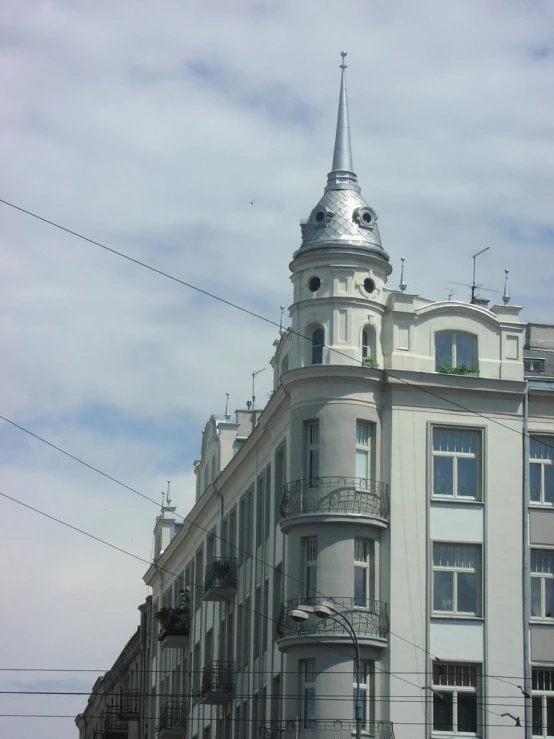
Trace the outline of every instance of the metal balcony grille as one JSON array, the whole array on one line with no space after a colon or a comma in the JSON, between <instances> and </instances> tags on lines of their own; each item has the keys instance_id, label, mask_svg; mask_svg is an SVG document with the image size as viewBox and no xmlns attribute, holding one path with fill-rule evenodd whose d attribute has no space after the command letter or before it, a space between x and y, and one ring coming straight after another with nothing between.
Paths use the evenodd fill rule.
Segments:
<instances>
[{"instance_id":1,"label":"metal balcony grille","mask_svg":"<svg viewBox=\"0 0 554 739\"><path fill-rule=\"evenodd\" d=\"M120 718L119 711L119 706L113 705L106 709L104 721L104 735L106 739L114 739L117 737L122 737L127 735L128 725L125 719Z\"/></svg>"},{"instance_id":2,"label":"metal balcony grille","mask_svg":"<svg viewBox=\"0 0 554 739\"><path fill-rule=\"evenodd\" d=\"M140 702L141 694L139 690L121 689L119 714L121 718L129 718L138 717L140 713Z\"/></svg>"},{"instance_id":3,"label":"metal balcony grille","mask_svg":"<svg viewBox=\"0 0 554 739\"><path fill-rule=\"evenodd\" d=\"M210 694L233 695L235 688L235 665L234 661L213 661L204 666L203 670L201 691L201 695L204 696Z\"/></svg>"},{"instance_id":4,"label":"metal balcony grille","mask_svg":"<svg viewBox=\"0 0 554 739\"><path fill-rule=\"evenodd\" d=\"M234 558L216 558L207 564L205 573L204 592L215 590L237 590L237 560Z\"/></svg>"},{"instance_id":5,"label":"metal balcony grille","mask_svg":"<svg viewBox=\"0 0 554 739\"><path fill-rule=\"evenodd\" d=\"M296 720L273 722L261 728L260 739L350 739L355 735L356 725L355 721L338 719L323 719L307 721ZM362 736L371 739L394 739L393 723L382 721L369 721L363 723Z\"/></svg>"},{"instance_id":6,"label":"metal balcony grille","mask_svg":"<svg viewBox=\"0 0 554 739\"><path fill-rule=\"evenodd\" d=\"M156 619L159 621L161 628L158 638L160 642L166 637L171 635L184 636L189 636L190 624L190 611L188 606L177 608L163 607L156 615Z\"/></svg>"},{"instance_id":7,"label":"metal balcony grille","mask_svg":"<svg viewBox=\"0 0 554 739\"><path fill-rule=\"evenodd\" d=\"M362 478L333 476L328 477L306 478L290 482L285 486L280 511L283 519L302 514L310 514L323 513L343 515L353 514L387 518L389 513L389 502L388 485L379 481Z\"/></svg>"},{"instance_id":8,"label":"metal balcony grille","mask_svg":"<svg viewBox=\"0 0 554 739\"><path fill-rule=\"evenodd\" d=\"M339 612L346 616L352 625L358 638L369 637L378 637L385 638L389 630L389 626L386 603L374 600L367 602L365 606L358 605L353 598L313 598L298 598L282 602L280 619L276 630L280 638L295 635L348 635L345 627L340 623L330 618L323 619L312 616L307 620L297 624L290 619L288 613L300 605L325 605L330 604Z\"/></svg>"},{"instance_id":9,"label":"metal balcony grille","mask_svg":"<svg viewBox=\"0 0 554 739\"><path fill-rule=\"evenodd\" d=\"M188 710L188 705L182 701L176 700L169 700L161 707L158 727L158 731L171 730L185 730L187 725Z\"/></svg>"}]
</instances>

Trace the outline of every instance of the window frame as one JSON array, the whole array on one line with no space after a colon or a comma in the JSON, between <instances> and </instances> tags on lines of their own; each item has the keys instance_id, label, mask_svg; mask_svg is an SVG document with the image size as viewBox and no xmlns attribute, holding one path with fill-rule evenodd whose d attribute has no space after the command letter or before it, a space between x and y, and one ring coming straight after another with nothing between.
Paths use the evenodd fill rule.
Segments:
<instances>
[{"instance_id":1,"label":"window frame","mask_svg":"<svg viewBox=\"0 0 554 739\"><path fill-rule=\"evenodd\" d=\"M361 660L360 668L360 692L362 696L362 728L366 730L374 714L374 686L375 666L373 661L367 660ZM356 718L356 695L357 691L356 670L356 663L354 660L353 665L353 713L354 721Z\"/></svg>"},{"instance_id":2,"label":"window frame","mask_svg":"<svg viewBox=\"0 0 554 739\"><path fill-rule=\"evenodd\" d=\"M530 435L529 464L529 501L530 505L551 508L554 506L554 436L550 436ZM534 490L533 487L533 470L538 468L538 499L533 499ZM534 452L539 451L541 446L545 447L546 455L551 446L550 456L533 456ZM547 493L547 486L552 486L552 492ZM547 494L552 496L552 500L547 500Z\"/></svg>"},{"instance_id":3,"label":"window frame","mask_svg":"<svg viewBox=\"0 0 554 739\"><path fill-rule=\"evenodd\" d=\"M300 700L299 711L299 715L301 723L304 728L310 728L313 722L316 718L316 658L298 659L299 685L299 696Z\"/></svg>"},{"instance_id":4,"label":"window frame","mask_svg":"<svg viewBox=\"0 0 554 739\"><path fill-rule=\"evenodd\" d=\"M311 365L319 365L323 364L323 351L325 344L325 331L323 326L318 325L313 327L311 334Z\"/></svg>"},{"instance_id":5,"label":"window frame","mask_svg":"<svg viewBox=\"0 0 554 739\"><path fill-rule=\"evenodd\" d=\"M530 570L531 612L531 621L536 622L543 622L550 623L554 622L554 549L542 547L531 547ZM551 569L534 569L534 555L538 554L547 555L547 566ZM533 592L535 583L539 583L538 591L540 615L533 614L534 600L537 594Z\"/></svg>"},{"instance_id":6,"label":"window frame","mask_svg":"<svg viewBox=\"0 0 554 739\"><path fill-rule=\"evenodd\" d=\"M431 553L432 575L432 616L455 618L481 618L483 605L482 590L482 545L477 543L432 541ZM436 564L436 552L438 547L450 547L455 549L459 548L474 550L474 566L463 566L463 564L454 564L450 565ZM475 575L475 612L459 610L460 575ZM437 595L437 576L441 573L452 573L452 585L451 608L436 609L435 599ZM456 551L454 557L458 556Z\"/></svg>"},{"instance_id":7,"label":"window frame","mask_svg":"<svg viewBox=\"0 0 554 739\"><path fill-rule=\"evenodd\" d=\"M435 332L434 337L435 369L436 372L441 372L458 369L464 366L473 371L472 373L479 373L478 335L469 332L456 330L443 330ZM472 348L471 366L464 362L459 363L458 353L463 350L457 346L458 337L471 338ZM450 345L450 356L440 357L438 353L437 338L451 336Z\"/></svg>"},{"instance_id":8,"label":"window frame","mask_svg":"<svg viewBox=\"0 0 554 739\"><path fill-rule=\"evenodd\" d=\"M312 600L317 598L317 583L318 545L318 536L302 537L303 569L303 583L304 597L306 604L310 604Z\"/></svg>"},{"instance_id":9,"label":"window frame","mask_svg":"<svg viewBox=\"0 0 554 739\"><path fill-rule=\"evenodd\" d=\"M435 424L430 424L430 475L431 497L435 500L442 502L451 501L458 503L480 504L484 502L485 485L484 472L485 432L484 427ZM463 434L475 435L475 452L466 452L462 450L445 450L436 448L436 435L441 433L452 434ZM475 495L465 495L460 492L460 471L463 474L459 460L475 460ZM436 480L438 473L436 460L452 459L452 492L436 492L437 484Z\"/></svg>"},{"instance_id":10,"label":"window frame","mask_svg":"<svg viewBox=\"0 0 554 739\"><path fill-rule=\"evenodd\" d=\"M305 422L305 450L306 478L308 479L310 487L319 485L321 464L320 445L320 428L319 419L313 419Z\"/></svg>"},{"instance_id":11,"label":"window frame","mask_svg":"<svg viewBox=\"0 0 554 739\"><path fill-rule=\"evenodd\" d=\"M532 734L533 738L548 739L554 735L554 667L544 667L532 666L532 676L531 680L532 684L531 692L532 708L531 714ZM542 683L541 687L538 683Z\"/></svg>"},{"instance_id":12,"label":"window frame","mask_svg":"<svg viewBox=\"0 0 554 739\"><path fill-rule=\"evenodd\" d=\"M480 705L482 696L481 665L477 663L465 662L450 662L446 663L434 661L433 666L432 682L433 702L432 735L461 736L479 736L479 727L482 723ZM475 696L474 705L474 720L475 730L469 730L465 728L459 728L460 720L460 705L459 697L463 696ZM444 706L445 695L451 695L451 721L452 729L436 727L437 716L436 707ZM462 683L471 683L473 680L474 685Z\"/></svg>"},{"instance_id":13,"label":"window frame","mask_svg":"<svg viewBox=\"0 0 554 739\"><path fill-rule=\"evenodd\" d=\"M369 604L372 599L372 573L371 569L372 557L372 543L369 539L354 538L354 553L353 564L354 562L353 605L356 608L368 608ZM363 602L358 602L356 589L357 581L357 575L362 571L363 595ZM360 558L360 548L362 548L362 558Z\"/></svg>"}]
</instances>

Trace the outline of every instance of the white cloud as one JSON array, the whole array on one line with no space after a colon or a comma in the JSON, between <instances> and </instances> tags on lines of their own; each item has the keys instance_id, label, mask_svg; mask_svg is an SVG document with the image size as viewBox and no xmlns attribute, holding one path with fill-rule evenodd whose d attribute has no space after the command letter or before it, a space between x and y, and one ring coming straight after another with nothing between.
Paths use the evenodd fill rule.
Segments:
<instances>
[{"instance_id":1,"label":"white cloud","mask_svg":"<svg viewBox=\"0 0 554 739\"><path fill-rule=\"evenodd\" d=\"M553 183L553 5L544 2L435 0L345 1L339 9L309 0L184 3L133 1L81 3L13 0L4 3L0 76L0 196L277 321L280 303L289 304L288 262L299 243L298 218L307 215L320 196L330 162L338 89L338 50L347 48L354 161L366 199L378 210L382 239L395 267L390 285L397 285L400 256L405 256L408 290L436 299L448 295L448 281L470 282L472 253L491 246L479 264L479 282L501 290L504 267L511 269L512 302L525 304L525 319L551 322L551 269L554 223L550 201ZM275 329L1 205L0 246L2 250L0 412L155 498L170 478L184 511L195 493L191 470L206 417L223 411L226 390L237 407L250 396L251 372L264 366L271 355ZM108 667L137 623L136 607L146 592L140 578L146 566L0 499L9 555L2 564L10 610L1 617L12 638L2 648L2 663L16 665ZM155 508L11 428L2 428L2 490L145 557L149 556ZM37 732L32 721L1 719L0 732L26 739ZM40 726L44 739L76 736L72 721ZM39 703L45 712L64 712L62 698ZM264 397L272 380L268 371L259 376L257 397ZM3 701L33 713L38 701Z\"/></svg>"}]
</instances>

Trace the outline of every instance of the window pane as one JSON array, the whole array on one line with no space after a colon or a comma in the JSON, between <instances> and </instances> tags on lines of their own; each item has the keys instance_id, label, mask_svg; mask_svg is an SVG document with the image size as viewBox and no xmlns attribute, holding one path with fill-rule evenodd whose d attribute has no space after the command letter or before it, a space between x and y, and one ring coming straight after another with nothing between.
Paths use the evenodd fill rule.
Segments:
<instances>
[{"instance_id":1,"label":"window pane","mask_svg":"<svg viewBox=\"0 0 554 739\"><path fill-rule=\"evenodd\" d=\"M453 694L449 692L442 692L440 698L439 695L433 694L433 728L437 731L453 731Z\"/></svg>"},{"instance_id":2,"label":"window pane","mask_svg":"<svg viewBox=\"0 0 554 739\"><path fill-rule=\"evenodd\" d=\"M477 614L477 576L472 573L457 573L457 584L458 588L457 593L457 612Z\"/></svg>"},{"instance_id":3,"label":"window pane","mask_svg":"<svg viewBox=\"0 0 554 739\"><path fill-rule=\"evenodd\" d=\"M367 447L369 443L369 424L364 422L357 422L357 445Z\"/></svg>"},{"instance_id":4,"label":"window pane","mask_svg":"<svg viewBox=\"0 0 554 739\"><path fill-rule=\"evenodd\" d=\"M532 699L532 733L542 735L542 698L539 696L534 696Z\"/></svg>"},{"instance_id":5,"label":"window pane","mask_svg":"<svg viewBox=\"0 0 554 739\"><path fill-rule=\"evenodd\" d=\"M541 469L542 465L538 464L530 464L530 500L534 502L540 502L541 484Z\"/></svg>"},{"instance_id":6,"label":"window pane","mask_svg":"<svg viewBox=\"0 0 554 739\"><path fill-rule=\"evenodd\" d=\"M537 617L541 617L541 578L535 578L531 577L531 616Z\"/></svg>"},{"instance_id":7,"label":"window pane","mask_svg":"<svg viewBox=\"0 0 554 739\"><path fill-rule=\"evenodd\" d=\"M356 477L358 478L367 479L368 475L368 454L366 451L356 450Z\"/></svg>"},{"instance_id":8,"label":"window pane","mask_svg":"<svg viewBox=\"0 0 554 739\"><path fill-rule=\"evenodd\" d=\"M439 495L453 495L453 458L447 457L434 457L434 489L434 494Z\"/></svg>"},{"instance_id":9,"label":"window pane","mask_svg":"<svg viewBox=\"0 0 554 739\"><path fill-rule=\"evenodd\" d=\"M544 475L545 479L544 483L545 487L545 492L544 501L548 503L554 504L554 465L548 465L548 464L544 466Z\"/></svg>"},{"instance_id":10,"label":"window pane","mask_svg":"<svg viewBox=\"0 0 554 739\"><path fill-rule=\"evenodd\" d=\"M453 611L453 573L447 572L434 572L434 611Z\"/></svg>"},{"instance_id":11,"label":"window pane","mask_svg":"<svg viewBox=\"0 0 554 739\"><path fill-rule=\"evenodd\" d=\"M318 364L322 363L324 333L322 328L318 328L313 332L312 339L312 364Z\"/></svg>"},{"instance_id":12,"label":"window pane","mask_svg":"<svg viewBox=\"0 0 554 739\"><path fill-rule=\"evenodd\" d=\"M477 460L474 458L458 458L457 462L458 472L458 483L457 492L459 496L465 496L475 498L477 497Z\"/></svg>"},{"instance_id":13,"label":"window pane","mask_svg":"<svg viewBox=\"0 0 554 739\"><path fill-rule=\"evenodd\" d=\"M550 578L545 580L545 616L548 618L554 618L554 578Z\"/></svg>"},{"instance_id":14,"label":"window pane","mask_svg":"<svg viewBox=\"0 0 554 739\"><path fill-rule=\"evenodd\" d=\"M443 333L435 335L436 370L438 371L441 367L450 368L452 367L452 343L453 337L451 333Z\"/></svg>"},{"instance_id":15,"label":"window pane","mask_svg":"<svg viewBox=\"0 0 554 739\"><path fill-rule=\"evenodd\" d=\"M354 566L354 605L359 606L366 606L367 602L367 567Z\"/></svg>"},{"instance_id":16,"label":"window pane","mask_svg":"<svg viewBox=\"0 0 554 739\"><path fill-rule=\"evenodd\" d=\"M477 732L477 695L474 693L468 693L458 692L457 698L458 708L458 730L468 732Z\"/></svg>"},{"instance_id":17,"label":"window pane","mask_svg":"<svg viewBox=\"0 0 554 739\"><path fill-rule=\"evenodd\" d=\"M470 336L462 334L456 334L456 366L459 367L464 365L470 368L476 367L474 356L474 338Z\"/></svg>"},{"instance_id":18,"label":"window pane","mask_svg":"<svg viewBox=\"0 0 554 739\"><path fill-rule=\"evenodd\" d=\"M546 697L547 709L547 736L554 736L554 697Z\"/></svg>"},{"instance_id":19,"label":"window pane","mask_svg":"<svg viewBox=\"0 0 554 739\"><path fill-rule=\"evenodd\" d=\"M319 478L319 449L314 449L309 451L309 479L312 480L315 478Z\"/></svg>"}]
</instances>

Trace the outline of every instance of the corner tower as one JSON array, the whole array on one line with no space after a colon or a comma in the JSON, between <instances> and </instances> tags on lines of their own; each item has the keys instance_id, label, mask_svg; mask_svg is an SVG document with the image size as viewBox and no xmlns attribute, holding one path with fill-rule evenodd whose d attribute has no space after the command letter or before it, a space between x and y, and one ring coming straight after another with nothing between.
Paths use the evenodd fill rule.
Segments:
<instances>
[{"instance_id":1,"label":"corner tower","mask_svg":"<svg viewBox=\"0 0 554 739\"><path fill-rule=\"evenodd\" d=\"M369 364L382 367L383 358L380 346L381 318L385 308L386 297L384 287L391 268L388 255L382 246L375 212L364 199L353 168L346 83L346 52L341 52L341 82L338 115L332 166L323 195L307 219L301 221L302 242L290 265L294 289L291 313L293 331L287 369L314 364Z\"/></svg>"}]
</instances>

